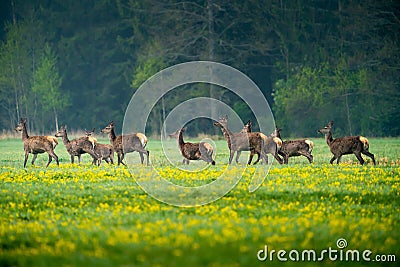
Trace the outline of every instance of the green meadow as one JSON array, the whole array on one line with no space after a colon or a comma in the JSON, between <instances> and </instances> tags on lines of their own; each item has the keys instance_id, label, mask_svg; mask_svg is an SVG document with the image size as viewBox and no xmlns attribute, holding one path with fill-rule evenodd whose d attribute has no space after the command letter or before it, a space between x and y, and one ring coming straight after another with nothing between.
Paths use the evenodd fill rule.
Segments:
<instances>
[{"instance_id":1,"label":"green meadow","mask_svg":"<svg viewBox=\"0 0 400 267\"><path fill-rule=\"evenodd\" d=\"M192 162L189 168L202 171L179 172L163 155L163 150L159 141L150 141L148 145L152 166L141 166L137 152L130 155L138 161L132 165L133 173L126 166L108 165L104 161L100 167L91 165L91 158L84 154L82 164L70 165L70 159L61 140L55 151L60 159L60 166L53 161L46 169L47 154L39 155L35 166L30 166L31 154L26 169L23 168L23 145L20 139L0 139L0 266L281 266L397 266L400 258L400 139L376 139L370 138L370 151L375 154L377 165L373 166L368 158L366 166L360 166L354 155L344 156L340 165L329 165L331 154L323 139L314 139L314 163L310 165L305 157L289 158L289 165L280 165L275 161L269 169L265 165L247 168L237 186L222 198L210 204L196 207L176 207L157 201L143 191L134 179L155 175L154 168L174 183L192 186L213 182L227 168L228 152L226 142L222 140L215 141L218 153L215 166L209 166L202 162ZM265 172L265 180L258 190L250 194L247 186L256 167ZM233 171L242 172L249 153L242 153L241 164L233 166ZM178 154L171 161L179 167L181 159ZM105 139L100 139L104 144L109 142Z\"/></svg>"}]
</instances>

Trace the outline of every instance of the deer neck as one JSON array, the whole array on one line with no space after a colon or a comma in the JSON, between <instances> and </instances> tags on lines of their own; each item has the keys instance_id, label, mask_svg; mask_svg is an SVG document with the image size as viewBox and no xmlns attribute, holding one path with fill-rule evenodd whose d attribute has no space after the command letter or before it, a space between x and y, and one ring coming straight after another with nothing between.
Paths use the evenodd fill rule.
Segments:
<instances>
[{"instance_id":1,"label":"deer neck","mask_svg":"<svg viewBox=\"0 0 400 267\"><path fill-rule=\"evenodd\" d=\"M178 143L179 148L182 148L183 147L185 143L183 139L183 136L182 131L180 131L178 137L177 141Z\"/></svg>"},{"instance_id":2,"label":"deer neck","mask_svg":"<svg viewBox=\"0 0 400 267\"><path fill-rule=\"evenodd\" d=\"M232 133L227 127L225 128L226 127L221 127L222 132L228 144L228 147L231 148L231 139Z\"/></svg>"},{"instance_id":3,"label":"deer neck","mask_svg":"<svg viewBox=\"0 0 400 267\"><path fill-rule=\"evenodd\" d=\"M117 139L116 138L115 132L113 127L112 127L109 134L108 135L110 142L111 143L115 143L113 142Z\"/></svg>"},{"instance_id":4,"label":"deer neck","mask_svg":"<svg viewBox=\"0 0 400 267\"><path fill-rule=\"evenodd\" d=\"M329 147L331 143L332 143L333 139L332 133L330 130L327 134L325 134L326 143L327 143Z\"/></svg>"},{"instance_id":5,"label":"deer neck","mask_svg":"<svg viewBox=\"0 0 400 267\"><path fill-rule=\"evenodd\" d=\"M22 140L27 140L29 137L27 131L26 125L24 122L23 126L22 135Z\"/></svg>"},{"instance_id":6,"label":"deer neck","mask_svg":"<svg viewBox=\"0 0 400 267\"><path fill-rule=\"evenodd\" d=\"M67 132L65 130L64 133L62 136L62 138L64 145L68 145L70 142L69 138L68 140Z\"/></svg>"}]
</instances>

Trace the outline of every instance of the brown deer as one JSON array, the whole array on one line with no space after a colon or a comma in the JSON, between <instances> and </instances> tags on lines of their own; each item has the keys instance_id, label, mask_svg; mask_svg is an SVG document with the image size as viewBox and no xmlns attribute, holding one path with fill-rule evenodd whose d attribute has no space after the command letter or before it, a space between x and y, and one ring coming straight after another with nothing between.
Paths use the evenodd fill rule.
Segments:
<instances>
[{"instance_id":1,"label":"brown deer","mask_svg":"<svg viewBox=\"0 0 400 267\"><path fill-rule=\"evenodd\" d=\"M54 138L51 136L30 136L28 135L26 126L27 120L26 118L20 118L19 123L15 129L15 131L22 131L22 138L24 145L25 158L24 159L24 168L26 167L26 163L28 159L29 153L33 154L32 164L33 166L38 154L46 152L49 154L48 162L46 166L47 168L53 158L54 158L59 166L59 162L58 157L54 152Z\"/></svg>"},{"instance_id":2,"label":"brown deer","mask_svg":"<svg viewBox=\"0 0 400 267\"><path fill-rule=\"evenodd\" d=\"M126 153L137 151L139 153L141 160L142 165L144 160L144 155L146 155L146 161L148 166L149 162L149 151L145 149L147 142L147 138L144 134L140 133L135 133L127 135L121 136L123 135L116 136L114 129L114 122L112 121L100 132L107 133L110 141L118 157L118 165L122 164L124 165L126 164L122 162L124 158Z\"/></svg>"},{"instance_id":3,"label":"brown deer","mask_svg":"<svg viewBox=\"0 0 400 267\"><path fill-rule=\"evenodd\" d=\"M365 162L363 158L362 159L361 153L371 158L375 166L376 164L375 159L373 154L369 152L369 143L366 137L360 136L352 136L333 139L332 135L332 131L333 121L329 121L328 125L317 131L323 134L325 134L326 142L330 148L330 150L334 156L330 161L331 165L337 158L337 164L339 164L342 156L349 154L355 154L362 166Z\"/></svg>"},{"instance_id":4,"label":"brown deer","mask_svg":"<svg viewBox=\"0 0 400 267\"><path fill-rule=\"evenodd\" d=\"M186 130L186 127L179 130L179 129L173 133L168 135L171 137L177 138L178 146L180 150L182 155L184 158L182 164L189 164L190 160L202 160L215 166L215 162L212 157L213 153L213 147L208 143L204 142L196 143L184 142L182 133Z\"/></svg>"},{"instance_id":5,"label":"brown deer","mask_svg":"<svg viewBox=\"0 0 400 267\"><path fill-rule=\"evenodd\" d=\"M311 154L314 145L312 141L307 139L302 139L304 140L287 140L282 142L282 146L278 152L284 159L284 163L288 165L288 158L291 157L297 156L301 156L301 155L307 158L310 164L313 162L313 157ZM271 135L272 137L279 138L281 141L281 137L280 133L282 129L278 128L277 127Z\"/></svg>"},{"instance_id":6,"label":"brown deer","mask_svg":"<svg viewBox=\"0 0 400 267\"><path fill-rule=\"evenodd\" d=\"M214 126L221 128L223 134L228 143L228 147L230 151L229 164L231 164L235 152L250 151L250 155L249 160L247 164L251 164L252 159L255 153L256 154L260 155L254 164L258 163L260 158L266 162L269 162L263 149L264 147L263 140L259 133L242 133L244 132L233 133L229 130L228 125L228 118L226 115L225 118L221 117L220 116L219 121L214 123ZM238 163L240 153L237 153L236 158L236 163Z\"/></svg>"},{"instance_id":7,"label":"brown deer","mask_svg":"<svg viewBox=\"0 0 400 267\"><path fill-rule=\"evenodd\" d=\"M273 155L276 160L281 164L283 163L282 159L278 156L279 150L281 148L282 144L282 140L279 138L273 137L269 137L264 134L260 132L259 133L263 140L264 146L264 150L265 154L269 154ZM241 131L243 133L251 133L252 131L252 123L250 119L244 126Z\"/></svg>"},{"instance_id":8,"label":"brown deer","mask_svg":"<svg viewBox=\"0 0 400 267\"><path fill-rule=\"evenodd\" d=\"M85 128L85 134L89 141L93 144L94 148L94 151L97 156L97 159L93 158L92 164L100 166L102 160L104 160L108 163L109 163L113 164L114 160L114 149L112 145L108 144L104 144L98 143L96 138L91 135L95 132L95 128L94 127L91 131L87 131Z\"/></svg>"},{"instance_id":9,"label":"brown deer","mask_svg":"<svg viewBox=\"0 0 400 267\"><path fill-rule=\"evenodd\" d=\"M71 162L73 165L74 161L74 157L77 156L78 158L78 162L80 165L81 159L81 155L87 153L92 157L92 158L97 160L98 156L97 155L93 149L93 144L86 136L74 139L70 141L67 134L67 127L63 124L60 129L55 135L57 137L62 137L62 139L68 153L70 154L71 158Z\"/></svg>"}]
</instances>

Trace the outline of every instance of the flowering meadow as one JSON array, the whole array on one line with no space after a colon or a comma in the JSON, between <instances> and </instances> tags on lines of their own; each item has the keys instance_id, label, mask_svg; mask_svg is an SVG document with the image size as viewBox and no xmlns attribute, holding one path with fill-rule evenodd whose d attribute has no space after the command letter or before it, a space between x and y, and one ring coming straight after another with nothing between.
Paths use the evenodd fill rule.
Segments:
<instances>
[{"instance_id":1,"label":"flowering meadow","mask_svg":"<svg viewBox=\"0 0 400 267\"><path fill-rule=\"evenodd\" d=\"M177 171L159 156L162 152L160 144L155 141L149 143L148 148L153 166L134 166L136 171L132 174L126 166L102 164L99 168L90 164L91 158L84 154L82 164L70 164L70 159L61 141L55 151L60 156L60 167L53 162L46 169L47 155L39 155L35 166L23 167L23 145L20 139L0 139L1 148L0 161L0 266L276 266L280 265L291 266L367 266L388 265L397 266L400 260L400 139L372 139L370 149L377 159L377 165L373 166L369 160L365 166L360 166L354 155L344 156L340 165L329 165L331 154L323 139L315 139L314 162L311 166L305 158L289 158L289 165L279 165L275 161L269 170L265 167L266 179L257 191L250 193L247 186L255 167L249 167L236 187L222 198L210 204L196 207L177 207L159 202L144 192L135 181L134 174L145 178L155 168L174 183L188 185L209 183L227 167L228 153L226 141L216 141L219 153L216 166L209 166L200 171L177 175ZM308 254L304 257L303 252L316 251L315 259ZM242 152L241 161L243 165L246 161L248 154ZM366 250L370 251L368 261L361 257ZM192 162L193 166L206 166L205 162ZM360 252L358 260L352 253L356 250ZM345 246L339 245L338 240L345 241ZM240 172L243 166L233 166Z\"/></svg>"}]
</instances>

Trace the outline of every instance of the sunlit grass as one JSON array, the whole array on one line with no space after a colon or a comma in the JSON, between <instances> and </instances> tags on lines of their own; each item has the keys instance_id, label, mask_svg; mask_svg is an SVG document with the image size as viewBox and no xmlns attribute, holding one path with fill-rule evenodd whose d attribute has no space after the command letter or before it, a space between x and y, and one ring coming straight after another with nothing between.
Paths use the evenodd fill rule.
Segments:
<instances>
[{"instance_id":1,"label":"sunlit grass","mask_svg":"<svg viewBox=\"0 0 400 267\"><path fill-rule=\"evenodd\" d=\"M103 164L99 167L92 166L90 157L86 155L81 165L69 164L69 157L61 143L56 149L61 161L59 168L54 162L46 169L47 155L39 155L36 165L22 169L23 156L21 140L0 140L3 152L0 156L0 266L119 266L123 265L138 266L262 266L278 264L280 262L258 262L256 253L266 245L271 249L314 249L320 251L329 247L336 248L336 239L343 238L347 239L349 249L370 250L375 254L395 254L400 261L399 207L400 201L400 172L399 155L400 141L393 139L371 139L371 152L376 155L378 165L360 166L353 155L345 156L340 166L328 164L331 155L326 144L321 140L315 140L314 157L315 161L311 166L305 158L290 158L289 165L277 165L275 161L262 185L255 193L249 193L247 187L251 176L245 175L236 187L221 199L208 205L192 208L179 208L158 202L141 190L127 167ZM227 155L226 142L216 141L221 154L216 166L208 166L203 162L195 162L191 168L206 167L202 172L183 174L170 166L169 162L161 156L161 149L158 142L149 142L152 162L165 162L154 166L173 183L191 186L209 182L226 168ZM134 165L137 174L144 177L153 167ZM345 262L331 262L327 260L324 264L345 266ZM241 162L246 163L248 154L242 153ZM287 262L288 266L296 266L302 263ZM366 265L366 262L353 262L353 265ZM172 161L181 161L179 156Z\"/></svg>"}]
</instances>

